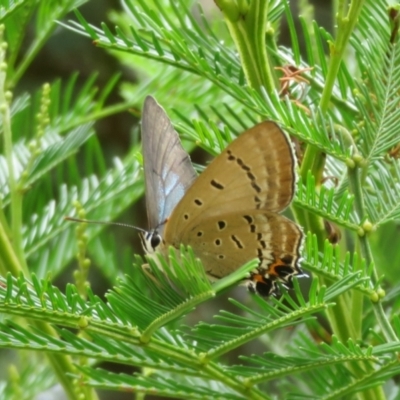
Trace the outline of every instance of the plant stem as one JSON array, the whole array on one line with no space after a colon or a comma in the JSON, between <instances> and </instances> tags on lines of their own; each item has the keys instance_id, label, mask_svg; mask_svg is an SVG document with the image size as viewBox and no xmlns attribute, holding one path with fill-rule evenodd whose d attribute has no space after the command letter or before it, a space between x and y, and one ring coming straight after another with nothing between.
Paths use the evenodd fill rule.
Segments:
<instances>
[{"instance_id":1,"label":"plant stem","mask_svg":"<svg viewBox=\"0 0 400 400\"><path fill-rule=\"evenodd\" d=\"M330 59L324 87L319 105L322 113L326 113L330 103L332 92L347 44L357 22L364 0L353 0L350 4L348 15L345 15L345 6L338 7L338 15L337 19L338 27L337 31L338 33L335 44L330 43ZM320 167L324 165L323 159L324 155L314 146L309 145L306 150L301 169L301 175L304 180L309 170L311 170L315 176L320 174Z\"/></svg>"},{"instance_id":2,"label":"plant stem","mask_svg":"<svg viewBox=\"0 0 400 400\"><path fill-rule=\"evenodd\" d=\"M9 238L2 224L0 224L0 271L2 276L5 276L9 271L13 276L17 277L23 269L20 263L18 258L15 253L11 243L10 244ZM30 272L24 271L28 274Z\"/></svg>"},{"instance_id":3,"label":"plant stem","mask_svg":"<svg viewBox=\"0 0 400 400\"><path fill-rule=\"evenodd\" d=\"M238 379L235 379L224 371L221 370L218 365L213 362L204 359L204 354L199 354L189 350L178 349L177 347L168 345L164 342L160 342L156 339L152 339L145 347L160 353L159 354L167 359L172 359L179 363L182 363L191 368L197 369L202 372L211 379L220 381L234 390L243 395L248 399L263 400L270 398L262 394L256 387L248 387L243 383L242 378ZM127 337L126 341L130 341Z\"/></svg>"},{"instance_id":4,"label":"plant stem","mask_svg":"<svg viewBox=\"0 0 400 400\"><path fill-rule=\"evenodd\" d=\"M48 40L54 29L58 26L56 22L57 20L62 19L66 12L70 9L72 5L72 1L68 1L64 2L60 2L61 4L56 5L56 2L53 9L57 11L49 19L46 24L42 24L40 32L34 39L31 46L22 59L21 63L16 69L14 74L8 82L7 88L12 88L16 86L18 82L26 71L39 52L43 46Z\"/></svg>"},{"instance_id":5,"label":"plant stem","mask_svg":"<svg viewBox=\"0 0 400 400\"><path fill-rule=\"evenodd\" d=\"M364 199L360 179L360 172L359 168L349 169L348 175L349 177L349 183L355 197L355 209L361 222L365 221L367 216L363 199ZM390 323L385 313L380 300L376 302L372 302L375 315L385 337L388 342L399 340ZM369 244L367 232L361 232L358 236L361 256L365 259L367 268L371 265L375 265L374 262L371 249ZM372 278L376 283L377 280L376 269L374 267Z\"/></svg>"},{"instance_id":6,"label":"plant stem","mask_svg":"<svg viewBox=\"0 0 400 400\"><path fill-rule=\"evenodd\" d=\"M22 246L22 195L19 190L15 175L12 140L11 121L10 105L12 98L12 94L6 90L7 74L6 54L7 44L2 41L2 37L4 26L1 26L0 39L0 111L2 120L4 151L7 164L8 174L8 179L11 201L11 240L6 235L6 228L2 228L2 248L8 247L7 256L8 261L13 261L10 265L16 277L21 270L27 271ZM18 258L18 262L12 260L11 251ZM8 245L12 246L13 250L10 249Z\"/></svg>"},{"instance_id":7,"label":"plant stem","mask_svg":"<svg viewBox=\"0 0 400 400\"><path fill-rule=\"evenodd\" d=\"M268 25L268 1L264 0L252 0L249 4L245 1L225 0L215 0L216 4L224 14L225 20L240 56L241 62L248 85L261 94L262 87L266 88L267 93L271 93L275 86L271 69L267 54L265 43L266 28Z\"/></svg>"},{"instance_id":8,"label":"plant stem","mask_svg":"<svg viewBox=\"0 0 400 400\"><path fill-rule=\"evenodd\" d=\"M337 35L335 43L330 43L330 57L327 75L320 101L320 110L324 115L328 110L332 92L347 44L357 22L364 0L353 0L348 7L347 1L340 1L337 7L337 25L338 23ZM357 310L357 316L358 322L352 319L356 310L351 310L354 312L348 313L348 301L351 300L354 307L360 305L361 299L352 295L342 295L337 300L337 305L328 311L329 318L333 329L340 339L346 341L350 338L358 339L360 335L360 331L362 314L362 308ZM316 181L317 190L320 184L325 163L325 154L321 152L314 146L309 145L305 152L300 173L301 177L305 180L310 170ZM310 215L308 228L317 234L319 245L322 245L323 238L325 234L321 229L320 218L315 215ZM365 399L372 395L376 398L381 398L382 393L380 387L358 394L359 399ZM360 198L359 193L355 193L356 202L362 200L362 193ZM350 365L349 367L356 376L360 375ZM392 329L388 324L384 324L385 331ZM381 314L380 317L386 320L385 316ZM363 213L359 214L361 222ZM388 336L393 337L391 333Z\"/></svg>"},{"instance_id":9,"label":"plant stem","mask_svg":"<svg viewBox=\"0 0 400 400\"><path fill-rule=\"evenodd\" d=\"M169 322L174 320L180 317L191 310L196 306L211 298L215 297L215 291L208 291L192 298L178 306L169 312L163 315L152 322L144 331L140 339L142 343L148 343L155 331L164 326Z\"/></svg>"},{"instance_id":10,"label":"plant stem","mask_svg":"<svg viewBox=\"0 0 400 400\"><path fill-rule=\"evenodd\" d=\"M353 168L348 168L349 183L353 193L355 201L354 204L360 222L365 221L366 215L363 194L360 179L360 169L357 167ZM385 313L380 300L376 302L372 302L374 313L384 336L388 342L395 341L399 341ZM369 245L367 232L359 232L358 238L361 256L365 259L367 269L373 262L372 252ZM362 301L357 294L353 293L350 314L356 321L358 320L357 326L361 328L362 322L362 308L359 307ZM368 398L384 399L385 397L381 386L378 386L358 394L358 399L370 399ZM376 283L376 272L374 268L372 278ZM358 372L354 371L357 374L354 376L359 376Z\"/></svg>"},{"instance_id":11,"label":"plant stem","mask_svg":"<svg viewBox=\"0 0 400 400\"><path fill-rule=\"evenodd\" d=\"M76 373L76 369L73 364L70 356L58 353L47 352L46 354L53 369L60 383L64 389L69 399L74 400L81 399L84 391L85 395L84 399L93 400L97 400L98 397L94 389L89 389L88 391L73 383L74 378L68 376L68 373ZM56 331L48 323L40 321L35 321L35 327L49 335L54 337L58 336Z\"/></svg>"},{"instance_id":12,"label":"plant stem","mask_svg":"<svg viewBox=\"0 0 400 400\"><path fill-rule=\"evenodd\" d=\"M5 226L0 225L0 247L1 251L0 266L10 272L16 277L22 272L29 280L30 274L27 266L22 244L22 207L23 193L20 189L15 176L14 162L13 157L13 141L11 127L11 115L9 106L12 99L11 92L6 91L7 83L7 77L6 51L7 45L3 40L4 25L0 25L0 110L2 118L4 143L4 151L9 175L8 178L11 200L10 204L11 212L11 240ZM48 358L50 363L65 391L69 399L74 400L80 396L70 377L67 376L68 372L73 373L75 369L69 356L57 354L48 354ZM35 326L44 331L56 337L57 333L49 324L40 321L36 321ZM96 391L92 390L91 399L97 399Z\"/></svg>"},{"instance_id":13,"label":"plant stem","mask_svg":"<svg viewBox=\"0 0 400 400\"><path fill-rule=\"evenodd\" d=\"M348 14L346 16L347 7L344 6L344 2L338 7L337 18L338 26L336 42L330 44L330 60L325 83L320 102L320 108L323 114L327 112L334 86L342 59L345 50L350 36L356 24L364 0L353 0L350 5ZM320 185L325 163L325 154L320 151L316 146L308 145L304 155L300 171L301 178L306 182L307 176L310 172L315 178L317 191ZM308 217L306 219L308 223L305 227L305 230L310 230L317 235L319 247L322 248L325 235L323 224L321 218L313 214L307 213ZM328 311L331 318L332 326L340 329L343 325L343 319L347 314L347 308L345 302L339 301L336 306L337 310ZM350 332L342 332L342 334L349 334ZM342 340L345 338L340 335Z\"/></svg>"},{"instance_id":14,"label":"plant stem","mask_svg":"<svg viewBox=\"0 0 400 400\"><path fill-rule=\"evenodd\" d=\"M218 347L212 348L206 354L207 359L215 359L244 344L270 331L272 331L278 327L287 326L290 322L316 312L326 310L326 304L320 304L301 308L301 311L297 310L293 313L289 313L282 317L276 319L271 323L267 323L244 334L232 340L228 340Z\"/></svg>"}]
</instances>

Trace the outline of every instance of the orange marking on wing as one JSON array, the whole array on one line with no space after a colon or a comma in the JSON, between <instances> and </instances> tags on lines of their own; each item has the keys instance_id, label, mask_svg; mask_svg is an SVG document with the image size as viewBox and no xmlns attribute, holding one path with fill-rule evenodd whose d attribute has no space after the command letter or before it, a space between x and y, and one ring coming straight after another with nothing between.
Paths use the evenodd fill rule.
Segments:
<instances>
[{"instance_id":1,"label":"orange marking on wing","mask_svg":"<svg viewBox=\"0 0 400 400\"><path fill-rule=\"evenodd\" d=\"M265 278L260 274L255 274L250 278L255 282L259 282L263 283L265 282Z\"/></svg>"},{"instance_id":2,"label":"orange marking on wing","mask_svg":"<svg viewBox=\"0 0 400 400\"><path fill-rule=\"evenodd\" d=\"M276 268L281 267L287 266L286 265L281 259L278 259L277 261L270 265L268 272L269 276L278 277L279 277L279 274L277 270L276 272Z\"/></svg>"}]
</instances>

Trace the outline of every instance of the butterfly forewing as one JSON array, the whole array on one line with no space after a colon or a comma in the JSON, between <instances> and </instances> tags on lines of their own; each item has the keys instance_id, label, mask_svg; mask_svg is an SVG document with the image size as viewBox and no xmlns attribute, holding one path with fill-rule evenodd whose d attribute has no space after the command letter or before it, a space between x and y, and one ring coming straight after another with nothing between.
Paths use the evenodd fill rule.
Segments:
<instances>
[{"instance_id":1,"label":"butterfly forewing","mask_svg":"<svg viewBox=\"0 0 400 400\"><path fill-rule=\"evenodd\" d=\"M196 178L196 174L187 153L183 150L179 138L163 108L157 103L153 97L148 96L145 100L142 117L142 139L144 166L144 172L146 183L146 204L148 217L148 221L150 229L157 229L161 232L163 228L163 223L166 218L170 216L173 210Z\"/></svg>"},{"instance_id":2,"label":"butterfly forewing","mask_svg":"<svg viewBox=\"0 0 400 400\"><path fill-rule=\"evenodd\" d=\"M295 165L294 158L289 140L279 127L275 123L267 121L259 124L246 131L234 141L217 157L210 164L189 189L187 193L175 208L166 225L164 239L167 244L177 242L190 226L195 226L199 224L206 218L232 212L238 213L253 209L260 209L276 212L281 211L287 207L291 201L294 193L295 175L294 169Z\"/></svg>"}]
</instances>

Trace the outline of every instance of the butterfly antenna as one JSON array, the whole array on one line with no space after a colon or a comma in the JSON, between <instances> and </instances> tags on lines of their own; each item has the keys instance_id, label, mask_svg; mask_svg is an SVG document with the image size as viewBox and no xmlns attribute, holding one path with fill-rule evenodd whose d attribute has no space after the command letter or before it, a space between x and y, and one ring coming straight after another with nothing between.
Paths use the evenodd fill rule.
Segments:
<instances>
[{"instance_id":1,"label":"butterfly antenna","mask_svg":"<svg viewBox=\"0 0 400 400\"><path fill-rule=\"evenodd\" d=\"M113 222L100 221L81 219L67 216L63 218L65 219L64 220L68 221L84 223L100 224L107 225L121 226L123 227L132 228L141 232L142 232L146 233L147 231L139 227L123 223Z\"/></svg>"}]
</instances>

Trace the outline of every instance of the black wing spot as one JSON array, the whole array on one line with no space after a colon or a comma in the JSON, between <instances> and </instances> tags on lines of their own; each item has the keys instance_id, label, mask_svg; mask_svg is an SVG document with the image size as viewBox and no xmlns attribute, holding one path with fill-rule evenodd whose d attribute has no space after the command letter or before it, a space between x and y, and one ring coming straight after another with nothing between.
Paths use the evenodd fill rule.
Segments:
<instances>
[{"instance_id":1,"label":"black wing spot","mask_svg":"<svg viewBox=\"0 0 400 400\"><path fill-rule=\"evenodd\" d=\"M221 230L225 229L227 224L226 223L225 221L219 221L217 222L219 230Z\"/></svg>"},{"instance_id":2,"label":"black wing spot","mask_svg":"<svg viewBox=\"0 0 400 400\"><path fill-rule=\"evenodd\" d=\"M222 260L223 259L225 259L225 255L220 254L219 256L218 254L218 258Z\"/></svg>"},{"instance_id":3,"label":"black wing spot","mask_svg":"<svg viewBox=\"0 0 400 400\"><path fill-rule=\"evenodd\" d=\"M256 209L260 209L261 205L261 200L257 195L256 197L255 195L254 200L256 204Z\"/></svg>"},{"instance_id":4,"label":"black wing spot","mask_svg":"<svg viewBox=\"0 0 400 400\"><path fill-rule=\"evenodd\" d=\"M211 180L211 185L220 190L224 189L224 186L216 181L215 180Z\"/></svg>"},{"instance_id":5,"label":"black wing spot","mask_svg":"<svg viewBox=\"0 0 400 400\"><path fill-rule=\"evenodd\" d=\"M259 295L263 297L267 297L275 293L275 284L268 278L264 278L263 281L258 281L255 286L256 286L255 290Z\"/></svg>"},{"instance_id":6,"label":"black wing spot","mask_svg":"<svg viewBox=\"0 0 400 400\"><path fill-rule=\"evenodd\" d=\"M197 237L202 237L203 236L203 232L202 231L198 231L197 233Z\"/></svg>"},{"instance_id":7,"label":"black wing spot","mask_svg":"<svg viewBox=\"0 0 400 400\"><path fill-rule=\"evenodd\" d=\"M201 200L197 199L194 200L194 201L196 205L201 206L203 205L203 202Z\"/></svg>"},{"instance_id":8,"label":"black wing spot","mask_svg":"<svg viewBox=\"0 0 400 400\"><path fill-rule=\"evenodd\" d=\"M260 193L262 191L260 187L253 181L252 180L251 185L255 190L256 192Z\"/></svg>"},{"instance_id":9,"label":"black wing spot","mask_svg":"<svg viewBox=\"0 0 400 400\"><path fill-rule=\"evenodd\" d=\"M287 265L291 265L293 261L293 256L292 256L288 254L283 257L281 257L282 262Z\"/></svg>"},{"instance_id":10,"label":"black wing spot","mask_svg":"<svg viewBox=\"0 0 400 400\"><path fill-rule=\"evenodd\" d=\"M188 214L184 214L183 216L185 220L188 220L189 219L189 215Z\"/></svg>"},{"instance_id":11,"label":"black wing spot","mask_svg":"<svg viewBox=\"0 0 400 400\"><path fill-rule=\"evenodd\" d=\"M244 247L243 245L238 238L234 235L233 236L232 234L231 239L234 241L238 248L243 249Z\"/></svg>"},{"instance_id":12,"label":"black wing spot","mask_svg":"<svg viewBox=\"0 0 400 400\"><path fill-rule=\"evenodd\" d=\"M246 171L250 171L251 168L249 167L245 164L244 163L242 159L238 158L237 161L238 165L244 170Z\"/></svg>"},{"instance_id":13,"label":"black wing spot","mask_svg":"<svg viewBox=\"0 0 400 400\"><path fill-rule=\"evenodd\" d=\"M215 243L216 246L220 246L221 244L221 240L220 239L216 239L214 243Z\"/></svg>"},{"instance_id":14,"label":"black wing spot","mask_svg":"<svg viewBox=\"0 0 400 400\"><path fill-rule=\"evenodd\" d=\"M243 217L250 225L253 221L253 218L252 217L248 215L244 215Z\"/></svg>"},{"instance_id":15,"label":"black wing spot","mask_svg":"<svg viewBox=\"0 0 400 400\"><path fill-rule=\"evenodd\" d=\"M295 271L289 266L284 265L280 265L275 267L276 272L280 278L286 282L290 278L291 278L293 274Z\"/></svg>"}]
</instances>

